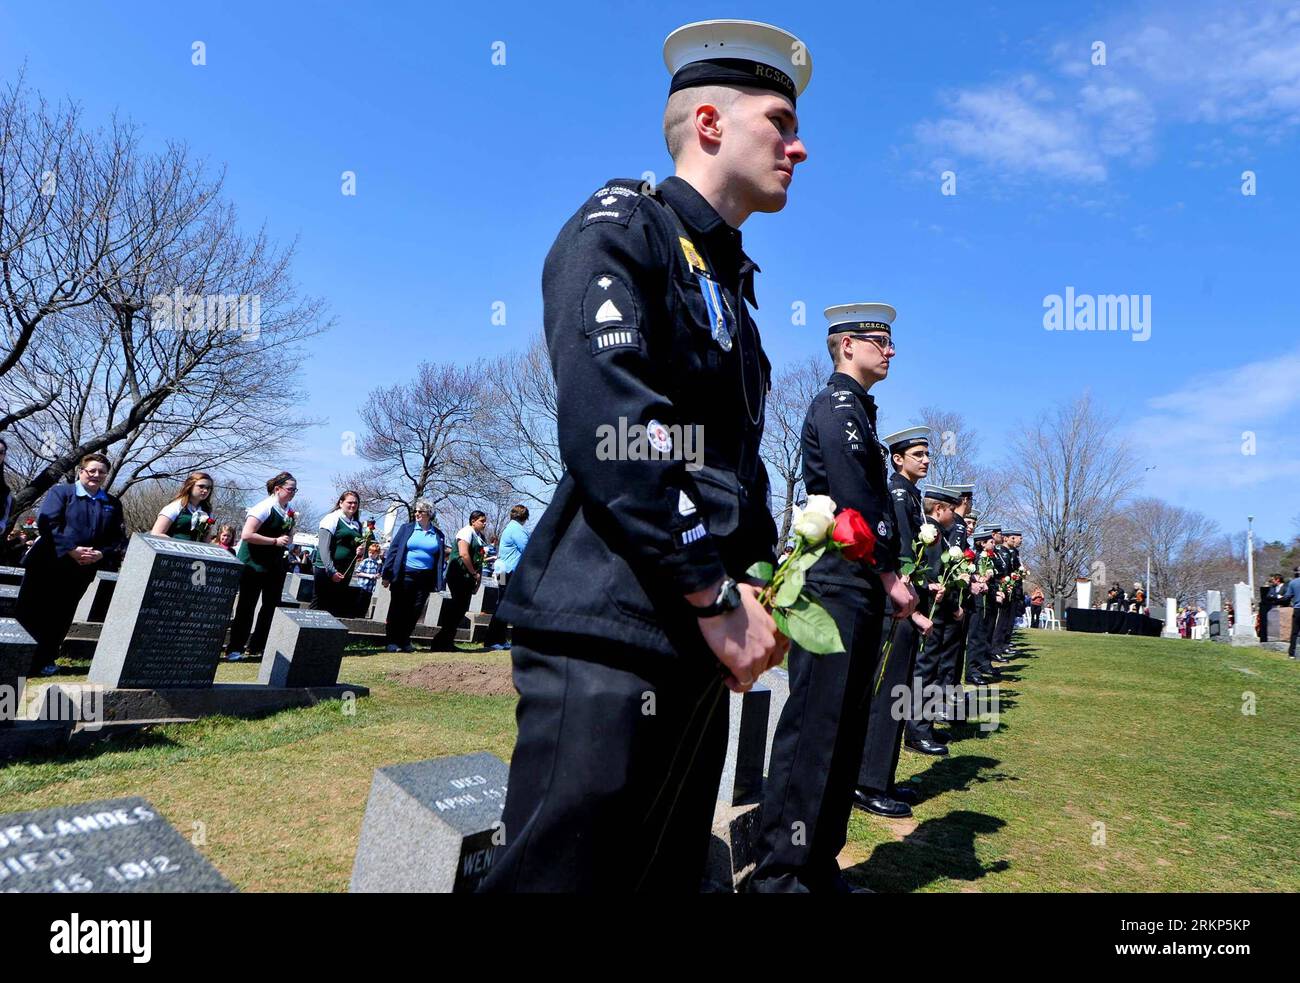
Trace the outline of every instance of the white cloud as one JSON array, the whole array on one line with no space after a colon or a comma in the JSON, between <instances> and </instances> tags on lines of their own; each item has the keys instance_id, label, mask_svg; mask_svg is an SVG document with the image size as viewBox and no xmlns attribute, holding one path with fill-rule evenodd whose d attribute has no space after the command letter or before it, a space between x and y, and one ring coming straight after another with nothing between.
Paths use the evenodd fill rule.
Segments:
<instances>
[{"instance_id":1,"label":"white cloud","mask_svg":"<svg viewBox=\"0 0 1300 983\"><path fill-rule=\"evenodd\" d=\"M1126 434L1140 451L1144 465L1157 464L1157 481L1167 497L1208 489L1258 489L1266 482L1300 478L1300 444L1290 423L1300 411L1300 349L1279 356L1248 363L1224 373L1194 376L1177 390L1147 399L1145 412L1130 423ZM1253 435L1253 453L1244 453L1249 446L1248 434Z\"/></svg>"},{"instance_id":2,"label":"white cloud","mask_svg":"<svg viewBox=\"0 0 1300 983\"><path fill-rule=\"evenodd\" d=\"M1135 22L1129 13L1086 28L1074 38L1053 43L1046 63L1051 75L1024 75L1013 81L985 83L942 95L944 115L918 123L914 132L930 150L998 170L1000 176L1048 176L1092 183L1106 181L1116 160L1138 165L1154 159L1161 128L1175 125L1232 126L1236 131L1276 137L1300 125L1300 7L1277 0L1250 0L1227 7L1204 0L1153 5ZM1100 39L1106 43L1106 65L1092 65L1092 43Z\"/></svg>"}]
</instances>

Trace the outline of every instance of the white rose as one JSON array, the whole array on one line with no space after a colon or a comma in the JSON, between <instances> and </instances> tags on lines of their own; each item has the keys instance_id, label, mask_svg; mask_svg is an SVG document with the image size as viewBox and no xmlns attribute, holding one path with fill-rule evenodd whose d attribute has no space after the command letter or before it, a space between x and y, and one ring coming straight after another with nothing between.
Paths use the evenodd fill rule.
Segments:
<instances>
[{"instance_id":1,"label":"white rose","mask_svg":"<svg viewBox=\"0 0 1300 983\"><path fill-rule=\"evenodd\" d=\"M971 573L975 572L977 568L975 563L968 562L966 566L967 571Z\"/></svg>"},{"instance_id":2,"label":"white rose","mask_svg":"<svg viewBox=\"0 0 1300 983\"><path fill-rule=\"evenodd\" d=\"M947 559L951 562L955 562L961 560L964 555L963 551L960 546L954 545L947 551Z\"/></svg>"},{"instance_id":3,"label":"white rose","mask_svg":"<svg viewBox=\"0 0 1300 983\"><path fill-rule=\"evenodd\" d=\"M811 545L819 544L826 538L834 523L833 515L828 515L822 511L803 510L796 506L792 525L793 531ZM827 498L824 496L812 496L816 498Z\"/></svg>"},{"instance_id":4,"label":"white rose","mask_svg":"<svg viewBox=\"0 0 1300 983\"><path fill-rule=\"evenodd\" d=\"M921 543L925 545L930 545L936 540L938 532L937 527L930 523L925 523L919 528L918 537Z\"/></svg>"},{"instance_id":5,"label":"white rose","mask_svg":"<svg viewBox=\"0 0 1300 983\"><path fill-rule=\"evenodd\" d=\"M810 495L803 512L813 512L822 514L833 524L837 508L835 501L827 495Z\"/></svg>"}]
</instances>

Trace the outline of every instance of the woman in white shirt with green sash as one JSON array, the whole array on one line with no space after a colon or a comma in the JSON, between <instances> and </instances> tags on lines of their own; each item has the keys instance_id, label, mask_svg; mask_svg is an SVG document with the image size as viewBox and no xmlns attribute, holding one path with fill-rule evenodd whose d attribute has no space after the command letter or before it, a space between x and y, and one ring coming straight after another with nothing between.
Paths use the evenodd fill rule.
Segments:
<instances>
[{"instance_id":1,"label":"woman in white shirt with green sash","mask_svg":"<svg viewBox=\"0 0 1300 983\"><path fill-rule=\"evenodd\" d=\"M238 661L246 650L255 657L263 652L275 608L280 604L286 572L284 553L291 543L296 514L289 504L297 491L296 479L288 472L281 472L267 482L268 497L248 509L237 553L243 565L239 595L229 636L228 659ZM253 617L260 596L261 603L254 628Z\"/></svg>"}]
</instances>

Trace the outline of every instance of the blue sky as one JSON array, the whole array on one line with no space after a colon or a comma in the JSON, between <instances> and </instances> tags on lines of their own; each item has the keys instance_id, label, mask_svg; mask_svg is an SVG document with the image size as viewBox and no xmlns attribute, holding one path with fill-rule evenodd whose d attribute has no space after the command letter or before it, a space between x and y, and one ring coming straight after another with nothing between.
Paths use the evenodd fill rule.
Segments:
<instances>
[{"instance_id":1,"label":"blue sky","mask_svg":"<svg viewBox=\"0 0 1300 983\"><path fill-rule=\"evenodd\" d=\"M798 168L786 211L745 224L746 248L761 266L758 320L776 366L824 352L821 307L862 299L895 304L901 355L877 392L886 429L906 426L925 403L960 410L980 433L986 459L995 460L1016 422L1089 388L1140 452L1148 493L1206 512L1233 532L1251 511L1264 539L1294 534L1300 461L1300 339L1295 308L1300 220L1300 8L1273 3L997 4L638 4L490 5L295 3L61 3L57 24L39 4L0 5L0 66L10 82L25 60L29 85L51 98L73 98L96 124L116 110L143 125L149 141L185 140L198 155L227 168L227 190L250 228L263 223L279 241L299 240L296 274L306 292L325 297L339 327L317 342L304 368L314 416L328 418L287 461L308 498L331 501L330 476L349 467L339 435L359 428L355 407L373 385L405 380L416 361L490 359L525 345L540 325L540 264L560 224L606 177L672 173L658 128L668 81L660 55L663 37L678 24L715 15L774 21L802 37L813 55L813 79L798 108L810 160ZM1150 295L1150 338L1137 343L1132 332L1056 332L1043 329L1044 297L1075 293ZM356 196L341 194L342 171L356 172ZM191 65L192 42L205 42L207 65ZM1242 195L1244 170L1255 172L1256 195ZM955 173L956 195L942 194L942 172ZM506 303L506 325L491 323L495 301ZM807 305L808 324L790 323L797 303ZM1105 42L1105 65L1093 65L1095 41ZM505 42L505 65L492 64L496 41Z\"/></svg>"}]
</instances>

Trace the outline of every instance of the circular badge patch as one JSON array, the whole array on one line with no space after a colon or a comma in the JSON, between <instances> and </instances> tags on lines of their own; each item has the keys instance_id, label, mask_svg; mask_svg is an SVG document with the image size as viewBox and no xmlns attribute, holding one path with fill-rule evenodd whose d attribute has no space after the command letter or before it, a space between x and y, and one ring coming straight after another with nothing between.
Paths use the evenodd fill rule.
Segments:
<instances>
[{"instance_id":1,"label":"circular badge patch","mask_svg":"<svg viewBox=\"0 0 1300 983\"><path fill-rule=\"evenodd\" d=\"M647 438L651 447L656 451L662 454L672 453L672 437L666 426L655 420L651 420L646 426Z\"/></svg>"}]
</instances>

